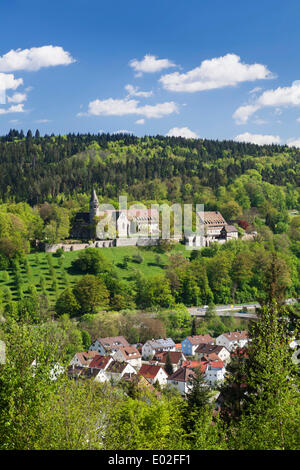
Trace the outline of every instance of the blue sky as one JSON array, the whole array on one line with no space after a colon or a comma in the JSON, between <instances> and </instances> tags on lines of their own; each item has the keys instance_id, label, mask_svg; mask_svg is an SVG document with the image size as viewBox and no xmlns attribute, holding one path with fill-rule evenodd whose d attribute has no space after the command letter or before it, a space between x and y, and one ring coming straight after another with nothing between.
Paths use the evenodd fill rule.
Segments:
<instances>
[{"instance_id":1,"label":"blue sky","mask_svg":"<svg viewBox=\"0 0 300 470\"><path fill-rule=\"evenodd\" d=\"M264 0L248 2L233 0L185 0L131 0L127 2L119 0L59 0L46 1L26 0L2 0L0 8L0 135L6 134L10 128L39 130L43 134L76 132L109 132L128 131L138 136L159 134L218 139L232 139L266 143L274 142L300 146L300 80L300 1Z\"/></svg>"}]
</instances>

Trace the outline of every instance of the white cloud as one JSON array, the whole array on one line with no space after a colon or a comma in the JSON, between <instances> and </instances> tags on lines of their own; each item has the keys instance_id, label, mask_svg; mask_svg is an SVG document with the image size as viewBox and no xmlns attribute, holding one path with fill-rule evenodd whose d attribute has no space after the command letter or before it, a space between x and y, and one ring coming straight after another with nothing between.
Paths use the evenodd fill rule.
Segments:
<instances>
[{"instance_id":1,"label":"white cloud","mask_svg":"<svg viewBox=\"0 0 300 470\"><path fill-rule=\"evenodd\" d=\"M143 125L145 123L145 119L140 119L136 121L136 124Z\"/></svg>"},{"instance_id":2,"label":"white cloud","mask_svg":"<svg viewBox=\"0 0 300 470\"><path fill-rule=\"evenodd\" d=\"M130 60L129 65L137 72L136 76L140 76L144 73L151 73L160 72L161 70L177 66L168 59L159 59L153 55L145 55L143 60L139 61L136 59Z\"/></svg>"},{"instance_id":3,"label":"white cloud","mask_svg":"<svg viewBox=\"0 0 300 470\"><path fill-rule=\"evenodd\" d=\"M245 132L245 133L238 135L234 138L235 141L240 142L244 142L251 143L259 145L265 145L278 144L282 141L281 140L279 136L270 135L252 134L248 132Z\"/></svg>"},{"instance_id":4,"label":"white cloud","mask_svg":"<svg viewBox=\"0 0 300 470\"><path fill-rule=\"evenodd\" d=\"M287 145L290 147L295 147L299 148L300 146L300 138L296 139L290 139L287 141Z\"/></svg>"},{"instance_id":5,"label":"white cloud","mask_svg":"<svg viewBox=\"0 0 300 470\"><path fill-rule=\"evenodd\" d=\"M176 72L162 76L160 81L165 89L177 92L194 92L225 87L228 86L234 86L241 82L272 78L273 76L266 66L261 64L245 64L240 61L240 57L234 54L228 54L224 56L203 61L200 66L193 69L186 73L181 74Z\"/></svg>"},{"instance_id":6,"label":"white cloud","mask_svg":"<svg viewBox=\"0 0 300 470\"><path fill-rule=\"evenodd\" d=\"M125 129L121 129L123 130L119 130L112 133L114 134L134 134L130 131Z\"/></svg>"},{"instance_id":7,"label":"white cloud","mask_svg":"<svg viewBox=\"0 0 300 470\"><path fill-rule=\"evenodd\" d=\"M252 89L249 91L249 94L256 94L262 90L262 88L260 87L256 87Z\"/></svg>"},{"instance_id":8,"label":"white cloud","mask_svg":"<svg viewBox=\"0 0 300 470\"><path fill-rule=\"evenodd\" d=\"M295 120L298 122L300 122L300 117Z\"/></svg>"},{"instance_id":9,"label":"white cloud","mask_svg":"<svg viewBox=\"0 0 300 470\"><path fill-rule=\"evenodd\" d=\"M27 100L27 94L25 93L14 93L11 97L7 97L7 101L10 103L21 103Z\"/></svg>"},{"instance_id":10,"label":"white cloud","mask_svg":"<svg viewBox=\"0 0 300 470\"><path fill-rule=\"evenodd\" d=\"M152 96L153 92L151 91L147 92L143 91L138 91L139 89L139 87L135 87L129 84L125 86L126 91L128 92L128 96L144 97L145 98Z\"/></svg>"},{"instance_id":11,"label":"white cloud","mask_svg":"<svg viewBox=\"0 0 300 470\"><path fill-rule=\"evenodd\" d=\"M22 49L12 50L0 57L0 72L7 72L23 70L32 71L36 71L43 67L46 67L62 65L68 65L76 61L71 56L69 52L65 51L62 47L58 46L46 45L48 46L37 47L21 50Z\"/></svg>"},{"instance_id":12,"label":"white cloud","mask_svg":"<svg viewBox=\"0 0 300 470\"><path fill-rule=\"evenodd\" d=\"M194 139L199 138L199 137L195 132L191 131L188 127L184 127L180 128L175 127L171 129L170 129L166 135L166 136L175 137L193 138Z\"/></svg>"},{"instance_id":13,"label":"white cloud","mask_svg":"<svg viewBox=\"0 0 300 470\"><path fill-rule=\"evenodd\" d=\"M178 111L177 105L173 102L159 103L155 105L149 105L139 106L139 101L132 99L114 99L110 98L105 100L95 100L89 103L88 113L78 113L78 116L91 115L98 116L102 115L109 116L122 116L134 114L135 115L141 115L148 118L160 118Z\"/></svg>"},{"instance_id":14,"label":"white cloud","mask_svg":"<svg viewBox=\"0 0 300 470\"><path fill-rule=\"evenodd\" d=\"M21 113L25 112L24 108L23 110L24 104L19 104L17 105L13 105L6 109L2 108L0 108L0 115L8 114L13 113Z\"/></svg>"},{"instance_id":15,"label":"white cloud","mask_svg":"<svg viewBox=\"0 0 300 470\"><path fill-rule=\"evenodd\" d=\"M34 122L40 124L52 122L51 120L45 119L39 119Z\"/></svg>"},{"instance_id":16,"label":"white cloud","mask_svg":"<svg viewBox=\"0 0 300 470\"><path fill-rule=\"evenodd\" d=\"M1 73L0 71L0 104L5 104L6 100L5 99L5 94L6 90L11 90L9 89L15 90L21 85L23 84L23 80L22 78L16 79L15 78L13 74L9 74Z\"/></svg>"},{"instance_id":17,"label":"white cloud","mask_svg":"<svg viewBox=\"0 0 300 470\"><path fill-rule=\"evenodd\" d=\"M247 122L250 116L260 109L267 107L275 107L275 114L280 114L280 107L295 107L300 106L300 81L294 81L290 87L279 87L273 90L268 90L261 94L256 100L253 104L249 105L242 106L237 109L233 115L234 118L239 124Z\"/></svg>"}]
</instances>

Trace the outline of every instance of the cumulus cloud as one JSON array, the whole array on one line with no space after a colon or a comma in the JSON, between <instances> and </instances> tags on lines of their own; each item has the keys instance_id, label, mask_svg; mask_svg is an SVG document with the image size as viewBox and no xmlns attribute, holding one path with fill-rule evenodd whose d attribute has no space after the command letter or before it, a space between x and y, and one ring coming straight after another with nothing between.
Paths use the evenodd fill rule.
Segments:
<instances>
[{"instance_id":1,"label":"cumulus cloud","mask_svg":"<svg viewBox=\"0 0 300 470\"><path fill-rule=\"evenodd\" d=\"M285 87L279 87L273 90L268 90L263 93L255 100L253 104L249 105L245 105L238 108L233 115L234 118L238 124L243 124L247 122L250 116L251 116L258 110L267 107L275 107L276 114L278 114L278 109L280 112L280 107L295 107L300 106L300 81L298 80L293 82L291 86Z\"/></svg>"},{"instance_id":2,"label":"cumulus cloud","mask_svg":"<svg viewBox=\"0 0 300 470\"><path fill-rule=\"evenodd\" d=\"M118 130L114 132L112 133L114 134L134 134L130 131L125 129L120 129L122 130Z\"/></svg>"},{"instance_id":3,"label":"cumulus cloud","mask_svg":"<svg viewBox=\"0 0 300 470\"><path fill-rule=\"evenodd\" d=\"M160 72L161 70L176 66L177 65L167 59L159 59L153 55L145 55L142 61L134 59L129 62L130 67L134 69L136 73L136 76L140 76L144 73L151 73Z\"/></svg>"},{"instance_id":4,"label":"cumulus cloud","mask_svg":"<svg viewBox=\"0 0 300 470\"><path fill-rule=\"evenodd\" d=\"M194 92L219 88L230 86L234 86L241 82L272 78L273 76L266 66L261 64L248 64L242 63L239 56L235 54L228 54L224 56L203 61L200 66L193 69L186 73L182 73L176 72L164 75L159 79L165 89L177 92Z\"/></svg>"},{"instance_id":5,"label":"cumulus cloud","mask_svg":"<svg viewBox=\"0 0 300 470\"><path fill-rule=\"evenodd\" d=\"M234 138L235 141L240 142L244 142L251 143L259 145L265 145L278 144L282 141L281 140L279 136L270 135L252 134L248 132L245 132L245 133L238 135Z\"/></svg>"},{"instance_id":6,"label":"cumulus cloud","mask_svg":"<svg viewBox=\"0 0 300 470\"><path fill-rule=\"evenodd\" d=\"M105 100L101 100L97 99L89 103L88 113L79 113L78 116L91 115L98 116L102 115L111 116L140 115L149 118L160 118L178 111L177 105L173 102L167 102L150 105L139 106L139 101L132 99L114 99L110 98Z\"/></svg>"},{"instance_id":7,"label":"cumulus cloud","mask_svg":"<svg viewBox=\"0 0 300 470\"><path fill-rule=\"evenodd\" d=\"M136 124L143 125L145 122L145 118L144 120L143 118L138 120L137 119Z\"/></svg>"},{"instance_id":8,"label":"cumulus cloud","mask_svg":"<svg viewBox=\"0 0 300 470\"><path fill-rule=\"evenodd\" d=\"M68 65L76 61L71 56L69 52L65 51L62 47L58 46L46 45L48 46L34 47L30 49L22 49L12 50L0 57L0 72L9 72L23 70L32 71L36 71L44 67L63 65Z\"/></svg>"},{"instance_id":9,"label":"cumulus cloud","mask_svg":"<svg viewBox=\"0 0 300 470\"><path fill-rule=\"evenodd\" d=\"M175 137L193 138L194 139L199 138L199 137L195 132L191 131L188 127L184 127L180 128L175 127L171 129L170 129L166 135L166 136Z\"/></svg>"},{"instance_id":10,"label":"cumulus cloud","mask_svg":"<svg viewBox=\"0 0 300 470\"><path fill-rule=\"evenodd\" d=\"M25 112L24 108L24 104L19 104L17 105L13 105L8 108L4 109L5 108L0 108L0 115L8 114L13 113L21 113Z\"/></svg>"},{"instance_id":11,"label":"cumulus cloud","mask_svg":"<svg viewBox=\"0 0 300 470\"><path fill-rule=\"evenodd\" d=\"M8 95L7 99L8 103L21 103L27 100L27 94L25 93L14 93L13 95L9 97Z\"/></svg>"},{"instance_id":12,"label":"cumulus cloud","mask_svg":"<svg viewBox=\"0 0 300 470\"><path fill-rule=\"evenodd\" d=\"M290 147L295 147L299 148L300 146L300 138L296 139L290 139L287 141L287 145Z\"/></svg>"},{"instance_id":13,"label":"cumulus cloud","mask_svg":"<svg viewBox=\"0 0 300 470\"><path fill-rule=\"evenodd\" d=\"M128 96L144 97L145 98L152 96L153 92L151 91L148 92L144 91L138 91L139 89L139 87L135 87L129 84L125 86L126 91L128 92Z\"/></svg>"}]
</instances>

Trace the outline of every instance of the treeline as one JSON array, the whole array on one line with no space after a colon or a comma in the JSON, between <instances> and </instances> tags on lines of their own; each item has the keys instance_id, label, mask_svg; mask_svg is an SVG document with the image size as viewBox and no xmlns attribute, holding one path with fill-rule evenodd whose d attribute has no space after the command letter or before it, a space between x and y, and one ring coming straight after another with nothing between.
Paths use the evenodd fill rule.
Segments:
<instances>
[{"instance_id":1,"label":"treeline","mask_svg":"<svg viewBox=\"0 0 300 470\"><path fill-rule=\"evenodd\" d=\"M300 150L277 145L265 146L229 141L212 141L204 139L188 139L161 136L140 138L124 134L111 135L107 134L70 134L63 136L41 136L37 130L34 136L30 130L26 136L21 132L11 130L9 134L0 138L0 197L4 203L13 199L17 202L25 201L32 205L45 202L54 202L62 194L69 199L80 193L89 193L93 185L100 196L107 198L117 198L123 190L135 199L159 199L179 200L194 199L201 203L201 189L208 187L214 189L227 186L251 170L257 171L262 181L274 185L285 186L288 182L291 187L299 187L299 170ZM157 182L165 183L159 191L163 194L157 194Z\"/></svg>"}]
</instances>

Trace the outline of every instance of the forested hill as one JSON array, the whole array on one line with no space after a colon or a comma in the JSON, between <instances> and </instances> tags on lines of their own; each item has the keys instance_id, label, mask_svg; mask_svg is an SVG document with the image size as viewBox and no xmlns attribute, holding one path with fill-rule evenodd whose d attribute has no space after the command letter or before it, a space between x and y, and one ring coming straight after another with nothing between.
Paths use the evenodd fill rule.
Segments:
<instances>
[{"instance_id":1,"label":"forested hill","mask_svg":"<svg viewBox=\"0 0 300 470\"><path fill-rule=\"evenodd\" d=\"M228 187L244 174L256 175L255 179L277 186L293 188L299 187L299 173L300 149L276 145L261 146L231 141L216 141L201 139L186 139L178 137L165 137L161 136L140 138L126 134L97 134L70 134L62 136L41 136L37 130L35 134L28 130L26 137L22 131L11 130L8 135L0 137L0 197L2 202L15 201L25 201L32 205L55 200L61 194L68 198L80 193L88 193L93 185L100 196L115 199L122 191L127 193L134 199L164 199L184 201L208 188L213 191L221 187Z\"/></svg>"}]
</instances>

